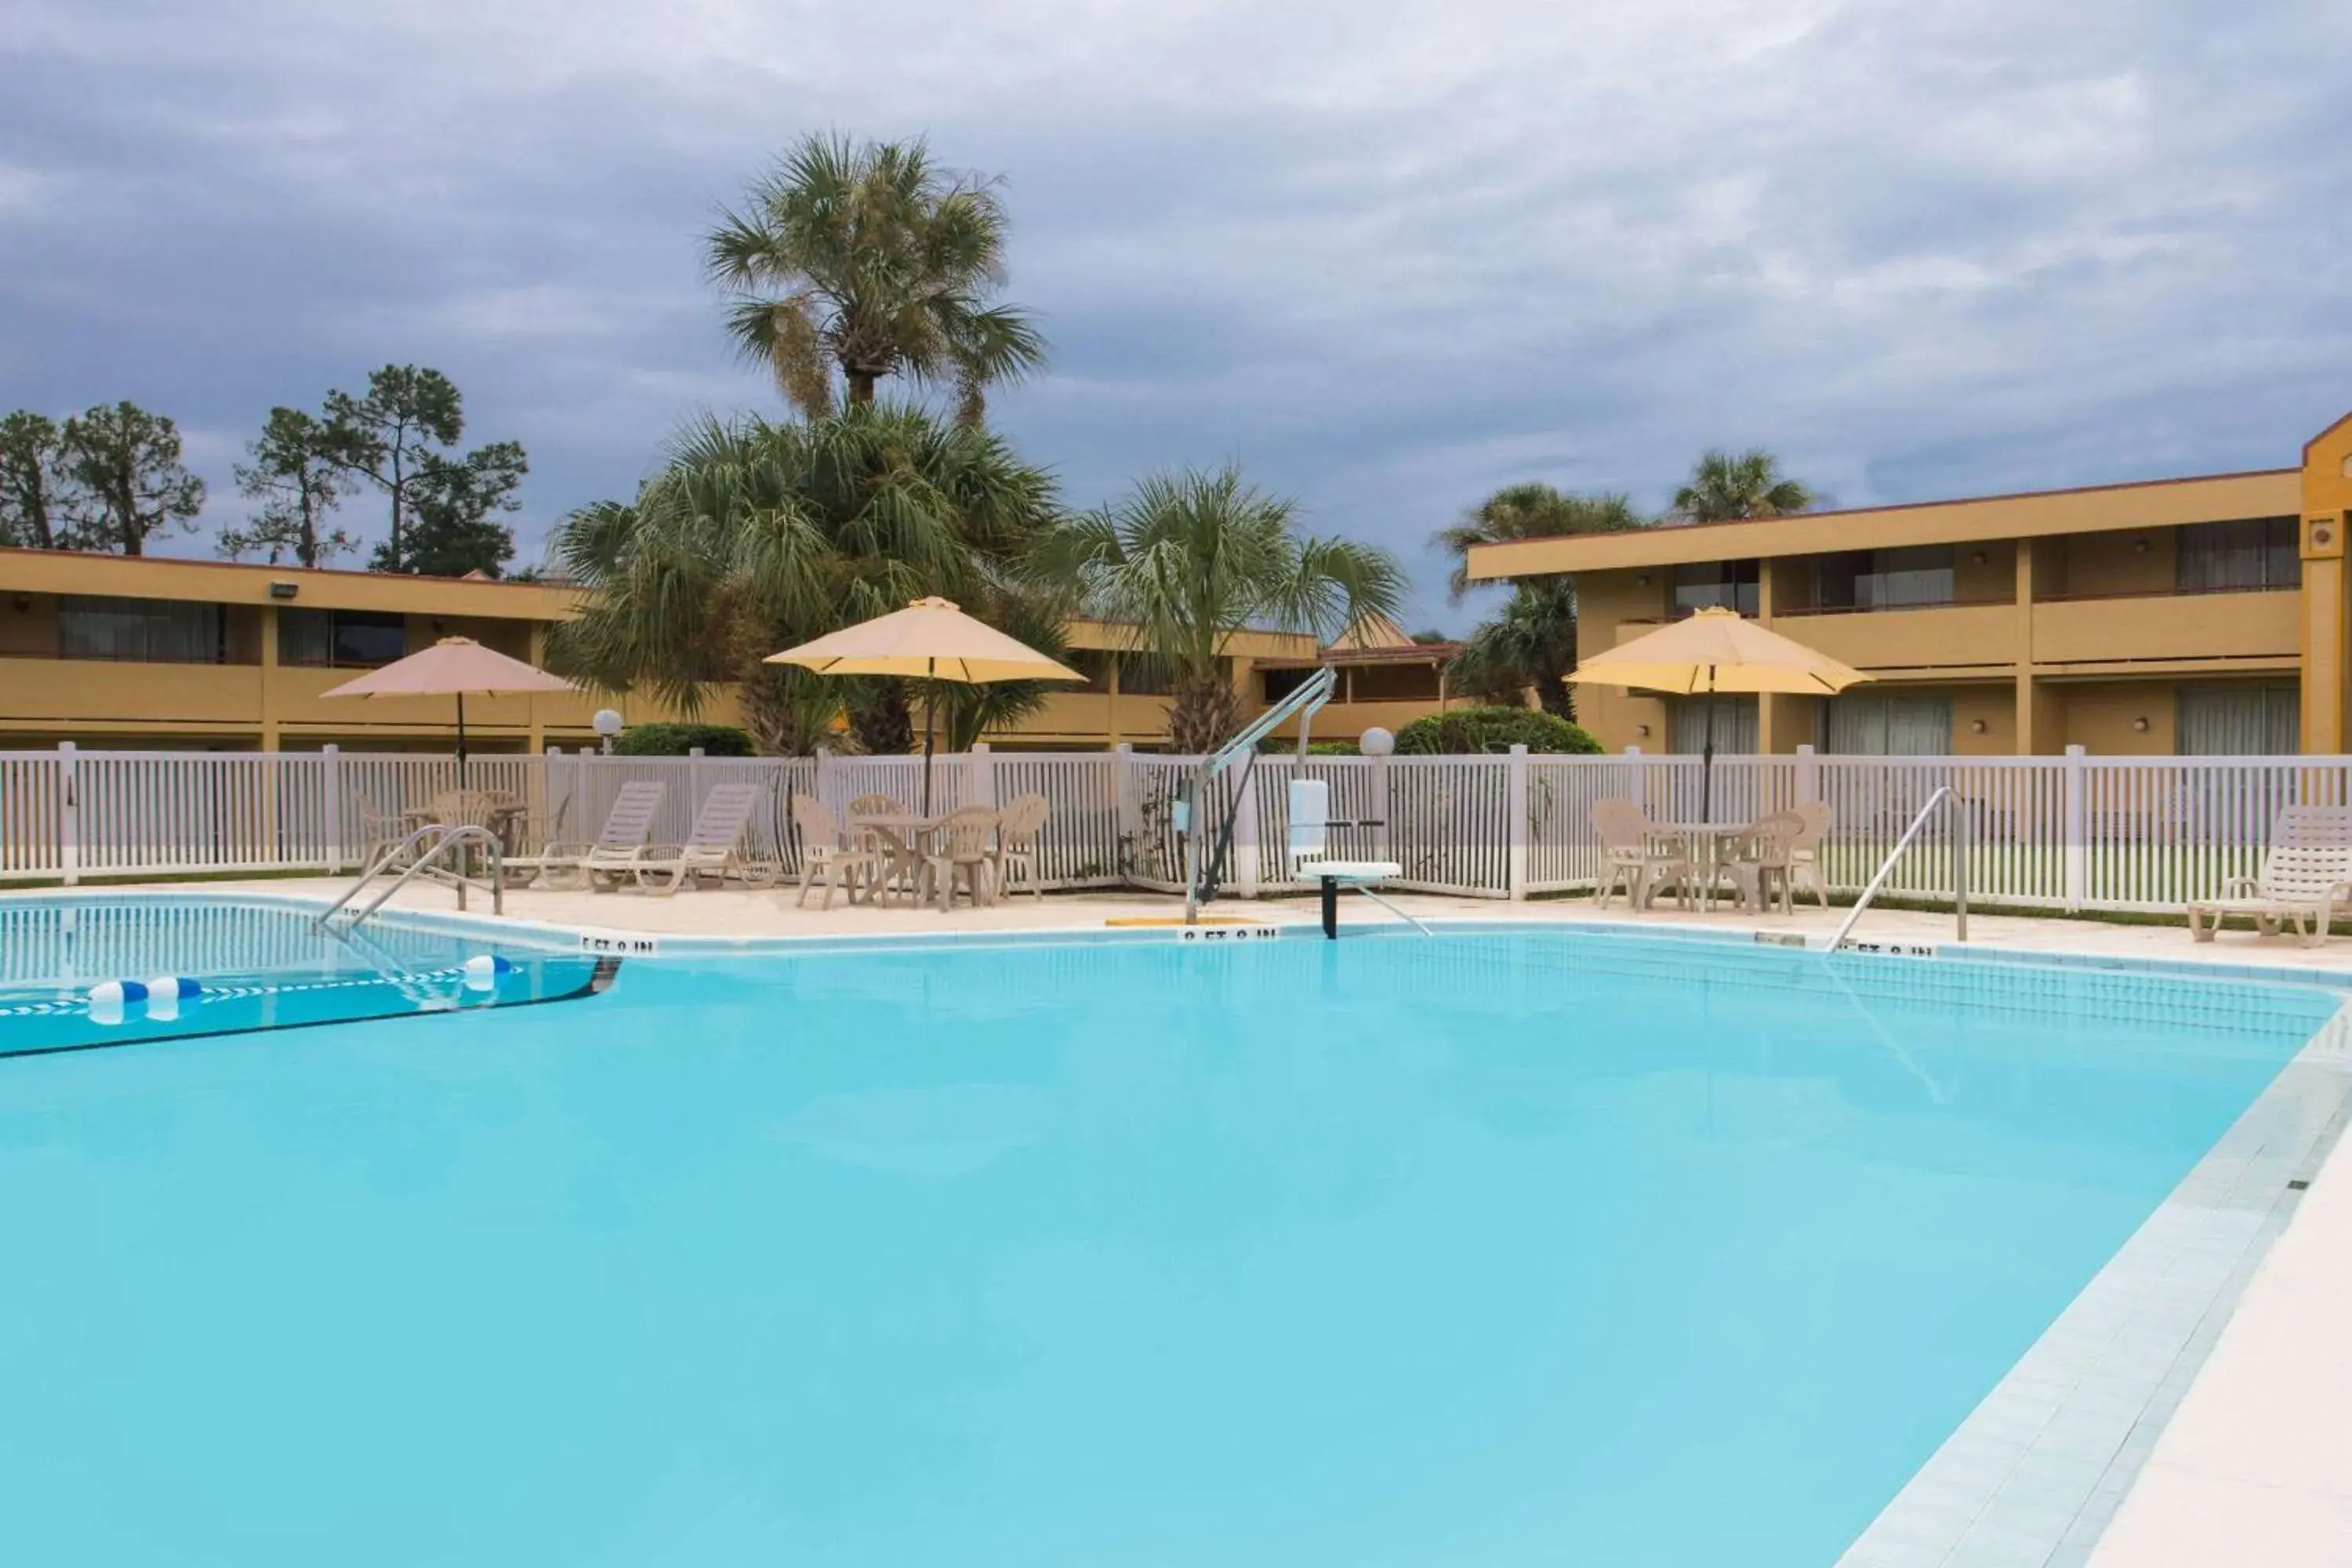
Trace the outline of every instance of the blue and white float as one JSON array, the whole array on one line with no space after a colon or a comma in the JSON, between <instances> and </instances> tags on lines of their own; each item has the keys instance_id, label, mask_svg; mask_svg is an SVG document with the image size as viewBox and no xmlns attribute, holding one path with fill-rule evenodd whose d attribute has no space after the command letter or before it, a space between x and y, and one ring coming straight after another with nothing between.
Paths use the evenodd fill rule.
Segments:
<instances>
[{"instance_id":1,"label":"blue and white float","mask_svg":"<svg viewBox=\"0 0 2352 1568\"><path fill-rule=\"evenodd\" d=\"M478 954L466 960L463 964L463 985L469 991L487 992L494 989L499 976L514 972L514 964L504 958L489 954Z\"/></svg>"}]
</instances>

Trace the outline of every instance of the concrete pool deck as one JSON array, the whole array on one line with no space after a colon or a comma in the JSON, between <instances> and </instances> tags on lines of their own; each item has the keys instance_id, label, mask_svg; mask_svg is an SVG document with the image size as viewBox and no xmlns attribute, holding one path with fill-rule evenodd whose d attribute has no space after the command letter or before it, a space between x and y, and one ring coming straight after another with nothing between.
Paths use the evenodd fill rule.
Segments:
<instances>
[{"instance_id":1,"label":"concrete pool deck","mask_svg":"<svg viewBox=\"0 0 2352 1568\"><path fill-rule=\"evenodd\" d=\"M2089 1563L2092 1568L2340 1568L2352 1563L2352 1338L2342 1326L2352 1320L2352 1158L2339 1143L2326 1158L2226 1313L2226 1321L2094 1549L2019 1540L1969 1552L1934 1551L1871 1560L1949 1565ZM506 895L509 918L583 931L668 937L838 937L1099 929L1108 920L1181 912L1175 898L1134 892L1070 893L948 913L930 909L796 906L797 888L768 891L687 892L674 898L517 889ZM2316 947L2231 932L2213 944L2192 943L2182 925L2130 925L1975 913L1969 945L2019 955L2043 954L2294 971L2352 984L2352 939ZM1404 894L1393 901L1415 917L1571 925L1595 922L1829 935L1845 911L1802 909L1792 918L1594 909L1590 900L1495 900ZM1948 944L1954 939L1950 914L1877 910L1864 918L1857 938ZM332 899L347 882L319 879L178 885L170 890ZM1310 926L1318 917L1311 899L1221 903L1216 912ZM406 889L395 907L441 913L456 910L446 889ZM1343 926L1393 924L1393 916L1352 897L1342 901ZM470 913L488 914L478 895Z\"/></svg>"}]
</instances>

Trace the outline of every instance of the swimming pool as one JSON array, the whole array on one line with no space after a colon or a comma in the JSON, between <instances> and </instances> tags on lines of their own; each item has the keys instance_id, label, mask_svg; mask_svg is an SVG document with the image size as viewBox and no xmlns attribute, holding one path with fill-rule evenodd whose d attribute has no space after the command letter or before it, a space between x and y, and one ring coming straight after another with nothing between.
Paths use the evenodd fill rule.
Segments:
<instances>
[{"instance_id":1,"label":"swimming pool","mask_svg":"<svg viewBox=\"0 0 2352 1568\"><path fill-rule=\"evenodd\" d=\"M598 1002L0 1063L0 1545L26 1563L1042 1564L1829 1564L2336 1007L2321 991L2026 967L1820 956L1710 942L1529 933L1182 947L1071 943L634 963Z\"/></svg>"}]
</instances>

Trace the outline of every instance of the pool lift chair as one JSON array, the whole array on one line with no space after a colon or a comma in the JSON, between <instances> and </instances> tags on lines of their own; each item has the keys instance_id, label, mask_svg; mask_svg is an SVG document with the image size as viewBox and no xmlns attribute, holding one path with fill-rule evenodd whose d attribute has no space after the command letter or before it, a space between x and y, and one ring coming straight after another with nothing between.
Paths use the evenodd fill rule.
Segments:
<instances>
[{"instance_id":1,"label":"pool lift chair","mask_svg":"<svg viewBox=\"0 0 2352 1568\"><path fill-rule=\"evenodd\" d=\"M1307 758L1311 716L1328 702L1336 686L1336 672L1328 666L1317 669L1303 684L1242 731L1222 749L1200 761L1172 814L1172 825L1182 837L1186 873L1186 925L1198 925L1200 904L1214 900L1230 849L1235 819L1245 791L1237 787L1216 833L1213 855L1202 855L1205 826L1200 807L1213 781L1239 763L1244 785L1256 762L1259 742L1294 714L1299 721L1297 756L1302 764ZM1338 896L1342 888L1354 889L1425 934L1433 934L1427 927L1373 891L1373 885L1402 876L1402 866L1391 861L1331 859L1325 857L1330 827L1384 827L1385 819L1332 819L1329 816L1329 785L1324 779L1293 778L1288 784L1286 850L1295 876L1320 883L1322 930L1328 940L1338 936Z\"/></svg>"}]
</instances>

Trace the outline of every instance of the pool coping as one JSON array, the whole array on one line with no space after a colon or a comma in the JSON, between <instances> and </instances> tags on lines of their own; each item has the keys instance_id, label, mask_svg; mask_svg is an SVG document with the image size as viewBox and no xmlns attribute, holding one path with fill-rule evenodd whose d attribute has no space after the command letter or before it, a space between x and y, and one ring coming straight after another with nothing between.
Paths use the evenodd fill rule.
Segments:
<instances>
[{"instance_id":1,"label":"pool coping","mask_svg":"<svg viewBox=\"0 0 2352 1568\"><path fill-rule=\"evenodd\" d=\"M2352 1119L2352 973L2275 964L1932 942L1866 943L1875 956L2065 968L2317 988L2347 998L1845 1550L1835 1568L2081 1568L2091 1557L2267 1254ZM1168 943L1180 940L1173 926L1109 927L1097 923L1009 930L727 936L647 932L472 913L393 909L376 918L399 928L572 952L617 953L628 959L728 958L1045 945ZM1538 921L1435 915L1424 923L1449 935L1554 933L1828 952L1829 940L1755 927L1676 927L1626 920ZM11 900L216 900L321 910L320 896L244 889L229 891L106 889L37 889L7 895ZM1323 941L1314 922L1268 920L1250 926L1254 938ZM1407 938L1407 925L1352 927L1349 940Z\"/></svg>"},{"instance_id":2,"label":"pool coping","mask_svg":"<svg viewBox=\"0 0 2352 1568\"><path fill-rule=\"evenodd\" d=\"M904 949L1020 947L1072 943L1149 943L1175 942L1178 925L1108 926L1097 923L962 931L744 935L686 934L394 906L373 918L411 930L467 937L536 940L565 952L611 952L638 958L782 955ZM2352 994L2352 972L2289 965L1935 941L1857 943L1848 950L1874 956L2092 969L2184 978L2297 985ZM1830 940L1759 926L1694 927L1586 917L1569 921L1433 914L1419 918L1423 925L1454 934L1523 934L1538 931L1828 952ZM263 903L318 911L329 906L321 896L239 888L233 891L110 887L0 891L6 901L194 901ZM1269 930L1285 941L1323 940L1318 924L1302 919L1244 922L1247 929ZM1402 921L1349 927L1342 940L1400 939L1411 931Z\"/></svg>"}]
</instances>

